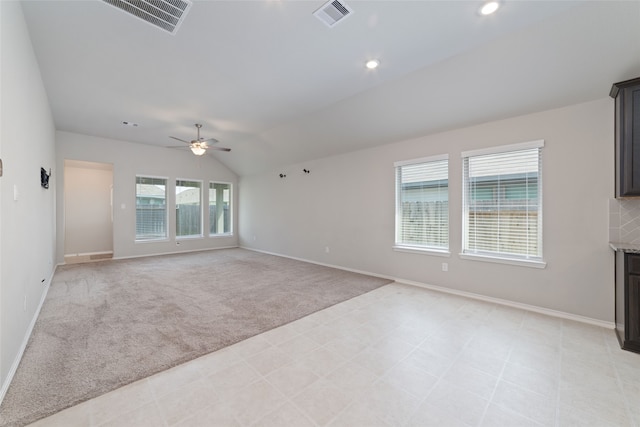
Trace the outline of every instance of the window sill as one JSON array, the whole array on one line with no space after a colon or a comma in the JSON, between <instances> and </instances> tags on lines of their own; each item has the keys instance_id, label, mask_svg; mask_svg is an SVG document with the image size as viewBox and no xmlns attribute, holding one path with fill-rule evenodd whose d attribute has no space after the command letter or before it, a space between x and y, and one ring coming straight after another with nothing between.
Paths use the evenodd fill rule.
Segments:
<instances>
[{"instance_id":1,"label":"window sill","mask_svg":"<svg viewBox=\"0 0 640 427\"><path fill-rule=\"evenodd\" d=\"M484 255L462 253L458 255L463 259L476 261L497 263L511 265L519 266L542 269L546 268L546 262L542 261L508 258Z\"/></svg>"},{"instance_id":2,"label":"window sill","mask_svg":"<svg viewBox=\"0 0 640 427\"><path fill-rule=\"evenodd\" d=\"M176 241L195 240L199 239L203 239L203 235L191 235L189 236L176 236Z\"/></svg>"},{"instance_id":3,"label":"window sill","mask_svg":"<svg viewBox=\"0 0 640 427\"><path fill-rule=\"evenodd\" d=\"M428 248L415 246L397 245L393 246L394 251L400 252L413 253L418 253L426 255L438 256L443 257L450 257L451 253L447 250L442 249Z\"/></svg>"},{"instance_id":4,"label":"window sill","mask_svg":"<svg viewBox=\"0 0 640 427\"><path fill-rule=\"evenodd\" d=\"M171 241L167 238L159 238L157 239L151 239L135 240L135 244L154 243L158 243L167 242Z\"/></svg>"},{"instance_id":5,"label":"window sill","mask_svg":"<svg viewBox=\"0 0 640 427\"><path fill-rule=\"evenodd\" d=\"M220 234L210 234L209 237L212 238L218 238L233 237L233 233L222 233Z\"/></svg>"}]
</instances>

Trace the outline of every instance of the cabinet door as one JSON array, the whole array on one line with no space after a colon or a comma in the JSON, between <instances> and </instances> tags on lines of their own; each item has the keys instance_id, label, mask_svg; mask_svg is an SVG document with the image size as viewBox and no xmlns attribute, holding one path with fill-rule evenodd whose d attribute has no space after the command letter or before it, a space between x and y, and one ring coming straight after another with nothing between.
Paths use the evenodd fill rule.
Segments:
<instances>
[{"instance_id":1,"label":"cabinet door","mask_svg":"<svg viewBox=\"0 0 640 427\"><path fill-rule=\"evenodd\" d=\"M616 122L616 135L619 154L619 187L618 191L620 196L640 196L640 85L625 88L621 90L616 101L617 118Z\"/></svg>"},{"instance_id":2,"label":"cabinet door","mask_svg":"<svg viewBox=\"0 0 640 427\"><path fill-rule=\"evenodd\" d=\"M631 348L640 349L640 276L630 275L628 279L627 292L627 302L626 300L627 309L626 324L627 322L626 333L626 344Z\"/></svg>"}]
</instances>

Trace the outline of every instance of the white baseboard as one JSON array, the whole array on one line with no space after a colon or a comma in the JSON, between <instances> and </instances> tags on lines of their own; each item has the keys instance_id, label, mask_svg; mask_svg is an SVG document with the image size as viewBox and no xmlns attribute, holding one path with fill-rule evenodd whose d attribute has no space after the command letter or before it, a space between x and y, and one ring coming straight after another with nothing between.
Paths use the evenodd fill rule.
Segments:
<instances>
[{"instance_id":1,"label":"white baseboard","mask_svg":"<svg viewBox=\"0 0 640 427\"><path fill-rule=\"evenodd\" d=\"M7 376L0 389L0 404L1 404L8 390L22 358L32 332L40 313L42 307L45 300L58 264L54 268L45 284L44 290L43 290L40 301L28 328L22 342L21 346L7 375Z\"/></svg>"},{"instance_id":2,"label":"white baseboard","mask_svg":"<svg viewBox=\"0 0 640 427\"><path fill-rule=\"evenodd\" d=\"M451 294L468 298L515 308L564 319L575 321L609 329L615 329L615 323L600 320L574 314L541 307L488 296L437 286L427 284L403 279L395 279L397 283L415 286L440 292Z\"/></svg>"},{"instance_id":3,"label":"white baseboard","mask_svg":"<svg viewBox=\"0 0 640 427\"><path fill-rule=\"evenodd\" d=\"M358 270L343 267L290 256L252 248L240 246L241 248L257 252L283 257L347 271L363 274L395 281L397 283L414 286L468 298L515 308L555 317L579 322L609 329L615 329L615 322L608 322L579 315L546 308L478 294L414 281Z\"/></svg>"},{"instance_id":4,"label":"white baseboard","mask_svg":"<svg viewBox=\"0 0 640 427\"><path fill-rule=\"evenodd\" d=\"M359 270L349 268L315 261L297 257L256 249L253 248L240 246L240 248L252 251L281 257L295 260L309 263L322 266L329 267L341 270L385 279L395 281L397 281L396 278L375 273Z\"/></svg>"},{"instance_id":5,"label":"white baseboard","mask_svg":"<svg viewBox=\"0 0 640 427\"><path fill-rule=\"evenodd\" d=\"M237 248L240 246L235 245L229 246L210 248L197 249L176 251L156 253L144 254L140 255L122 256L111 258L117 260L141 258L156 256L170 255L191 253L196 252L200 252L216 250L225 249L230 249Z\"/></svg>"}]
</instances>

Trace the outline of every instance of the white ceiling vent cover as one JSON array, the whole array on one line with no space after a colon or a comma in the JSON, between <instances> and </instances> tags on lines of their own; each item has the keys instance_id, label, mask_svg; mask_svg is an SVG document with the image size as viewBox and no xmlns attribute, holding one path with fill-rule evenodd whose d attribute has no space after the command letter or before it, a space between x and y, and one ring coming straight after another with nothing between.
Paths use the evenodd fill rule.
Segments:
<instances>
[{"instance_id":1,"label":"white ceiling vent cover","mask_svg":"<svg viewBox=\"0 0 640 427\"><path fill-rule=\"evenodd\" d=\"M102 0L105 2L157 27L162 29L174 35L179 28L192 4L191 0Z\"/></svg>"},{"instance_id":2,"label":"white ceiling vent cover","mask_svg":"<svg viewBox=\"0 0 640 427\"><path fill-rule=\"evenodd\" d=\"M333 27L337 23L351 15L354 11L350 7L343 2L336 0L332 1L330 0L313 13L319 20L329 27Z\"/></svg>"}]
</instances>

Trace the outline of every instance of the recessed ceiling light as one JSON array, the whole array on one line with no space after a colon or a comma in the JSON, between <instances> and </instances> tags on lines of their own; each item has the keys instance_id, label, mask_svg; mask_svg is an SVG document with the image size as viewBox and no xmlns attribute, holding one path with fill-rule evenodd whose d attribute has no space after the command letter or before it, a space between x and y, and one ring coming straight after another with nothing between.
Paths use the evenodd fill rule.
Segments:
<instances>
[{"instance_id":1,"label":"recessed ceiling light","mask_svg":"<svg viewBox=\"0 0 640 427\"><path fill-rule=\"evenodd\" d=\"M501 4L497 1L488 1L481 7L479 11L481 15L489 15L497 11Z\"/></svg>"},{"instance_id":2,"label":"recessed ceiling light","mask_svg":"<svg viewBox=\"0 0 640 427\"><path fill-rule=\"evenodd\" d=\"M373 59L368 61L367 61L365 65L368 69L373 69L377 68L380 64L379 60Z\"/></svg>"},{"instance_id":3,"label":"recessed ceiling light","mask_svg":"<svg viewBox=\"0 0 640 427\"><path fill-rule=\"evenodd\" d=\"M125 121L124 121L121 123L127 126L136 127L139 125L136 123Z\"/></svg>"}]
</instances>

